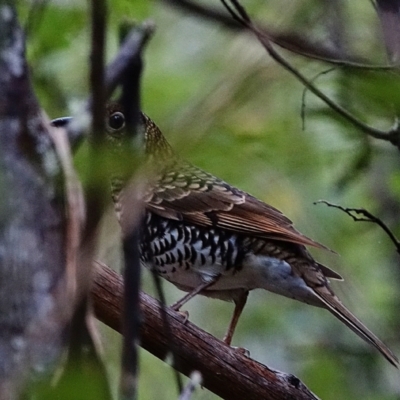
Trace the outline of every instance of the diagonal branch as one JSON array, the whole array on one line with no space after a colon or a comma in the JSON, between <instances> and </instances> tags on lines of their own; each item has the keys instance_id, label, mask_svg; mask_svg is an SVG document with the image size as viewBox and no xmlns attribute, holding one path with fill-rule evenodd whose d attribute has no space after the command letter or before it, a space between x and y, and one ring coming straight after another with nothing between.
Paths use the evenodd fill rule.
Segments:
<instances>
[{"instance_id":1,"label":"diagonal branch","mask_svg":"<svg viewBox=\"0 0 400 400\"><path fill-rule=\"evenodd\" d=\"M235 400L243 399L250 400L257 400L262 399L269 400L289 399L308 400L317 399L298 378L292 375L273 370L249 358L210 335L189 322L183 323L181 314L167 308L167 315L172 337L176 344L177 353L175 356L179 362L174 367L189 377L194 369L202 374L202 385L224 399ZM97 262L94 266L95 274L92 296L97 317L103 322L117 331L121 331L121 316L123 285L122 277L109 268ZM165 360L170 352L170 338L165 331L159 302L144 293L140 293L141 309L144 317L141 332L142 347L160 359Z\"/></svg>"},{"instance_id":2,"label":"diagonal branch","mask_svg":"<svg viewBox=\"0 0 400 400\"><path fill-rule=\"evenodd\" d=\"M344 57L342 53L333 48L327 46L321 42L314 42L307 38L298 36L291 33L285 33L274 31L271 27L258 25L259 29L270 38L272 42L280 47L293 53L310 59L348 68L352 68L370 70L392 70L399 66L396 64L386 65L372 64L358 56L348 56ZM239 32L246 29L242 24L234 20L224 13L215 8L209 6L205 6L191 0L164 0L164 2L178 9L189 12L189 13L211 21L217 22L229 29Z\"/></svg>"},{"instance_id":3,"label":"diagonal branch","mask_svg":"<svg viewBox=\"0 0 400 400\"><path fill-rule=\"evenodd\" d=\"M359 221L368 222L374 223L381 227L383 231L387 234L392 242L396 246L396 250L400 255L400 242L393 233L387 225L379 218L375 216L368 211L362 208L348 208L338 205L329 202L324 200L320 200L313 203L315 204L319 204L321 203L326 205L329 207L336 208L344 212L351 217L354 221L359 222ZM361 214L361 217L357 216Z\"/></svg>"},{"instance_id":4,"label":"diagonal branch","mask_svg":"<svg viewBox=\"0 0 400 400\"><path fill-rule=\"evenodd\" d=\"M275 49L272 44L271 38L264 32L255 26L248 14L238 0L221 0L224 5L235 20L239 22L254 34L270 56L281 66L297 78L302 84L330 107L334 111L356 127L371 137L389 142L400 149L400 126L396 121L391 129L387 131L381 130L368 125L359 119L346 109L333 100L319 89L304 75L280 54Z\"/></svg>"}]
</instances>

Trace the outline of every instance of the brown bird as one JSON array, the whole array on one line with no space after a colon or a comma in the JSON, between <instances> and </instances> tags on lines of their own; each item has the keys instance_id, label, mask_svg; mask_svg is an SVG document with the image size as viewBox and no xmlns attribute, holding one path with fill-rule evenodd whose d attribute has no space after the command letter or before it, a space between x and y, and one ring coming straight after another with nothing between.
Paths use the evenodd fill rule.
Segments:
<instances>
[{"instance_id":1,"label":"brown bird","mask_svg":"<svg viewBox=\"0 0 400 400\"><path fill-rule=\"evenodd\" d=\"M331 289L328 279L342 279L340 275L314 260L307 250L306 246L321 248L325 247L300 233L293 227L292 222L278 210L185 161L178 157L153 121L143 114L140 131L144 133L146 161L153 173L145 197L145 218L141 243L141 260L146 267L153 270L188 294L173 306L177 310L192 297L198 294L235 302L235 309L224 340L229 345L250 290L261 288L315 306L325 308L363 339L374 346L391 364L398 367L398 360L388 347L345 307ZM107 130L112 143L117 144L124 136L125 117L117 104L108 106ZM114 187L114 201L118 204L121 187L118 180Z\"/></svg>"}]
</instances>

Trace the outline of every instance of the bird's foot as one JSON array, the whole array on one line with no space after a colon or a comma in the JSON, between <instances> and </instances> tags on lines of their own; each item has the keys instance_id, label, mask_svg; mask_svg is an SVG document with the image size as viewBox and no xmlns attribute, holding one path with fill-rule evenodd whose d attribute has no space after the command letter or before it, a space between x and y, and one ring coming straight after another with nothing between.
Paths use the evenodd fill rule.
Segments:
<instances>
[{"instance_id":1,"label":"bird's foot","mask_svg":"<svg viewBox=\"0 0 400 400\"><path fill-rule=\"evenodd\" d=\"M246 357L250 358L250 351L248 349L240 347L232 346L231 347L232 349L238 353Z\"/></svg>"},{"instance_id":2,"label":"bird's foot","mask_svg":"<svg viewBox=\"0 0 400 400\"><path fill-rule=\"evenodd\" d=\"M184 324L188 321L189 317L189 312L187 310L183 311L176 310L177 313L183 317L182 325L183 324Z\"/></svg>"},{"instance_id":3,"label":"bird's foot","mask_svg":"<svg viewBox=\"0 0 400 400\"><path fill-rule=\"evenodd\" d=\"M176 312L183 317L183 319L182 323L184 324L188 321L189 317L189 312L185 310L186 311L180 311L180 309L184 303L182 303L182 299L177 302L171 305L170 308Z\"/></svg>"},{"instance_id":4,"label":"bird's foot","mask_svg":"<svg viewBox=\"0 0 400 400\"><path fill-rule=\"evenodd\" d=\"M250 357L250 351L247 349L241 347L231 346L231 342L233 334L229 329L227 333L224 337L222 341L235 351L244 356L249 357Z\"/></svg>"}]
</instances>

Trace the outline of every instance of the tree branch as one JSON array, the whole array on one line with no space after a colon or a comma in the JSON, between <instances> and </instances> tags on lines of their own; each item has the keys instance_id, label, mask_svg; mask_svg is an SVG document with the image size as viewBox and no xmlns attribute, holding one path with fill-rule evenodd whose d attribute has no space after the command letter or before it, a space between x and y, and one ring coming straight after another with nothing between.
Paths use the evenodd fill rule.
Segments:
<instances>
[{"instance_id":1,"label":"tree branch","mask_svg":"<svg viewBox=\"0 0 400 400\"><path fill-rule=\"evenodd\" d=\"M298 378L292 375L273 370L249 358L210 335L189 322L183 323L181 314L169 309L166 310L172 338L176 343L177 369L188 377L194 369L201 373L204 386L222 398L233 400L286 399L293 399L306 400L317 399ZM123 294L123 284L122 277L108 267L96 262L94 267L95 275L92 291L92 296L97 317L103 322L121 333L121 313ZM161 306L157 301L145 293L141 293L141 309L144 317L141 332L141 344L143 348L162 360L166 359L170 351L169 346L171 338L166 335L161 315Z\"/></svg>"},{"instance_id":2,"label":"tree branch","mask_svg":"<svg viewBox=\"0 0 400 400\"><path fill-rule=\"evenodd\" d=\"M105 98L109 99L113 92L121 82L125 73L139 56L155 30L154 24L150 21L146 21L134 27L125 39L113 61L106 67L105 72L104 84ZM69 141L72 149L77 149L87 135L87 125L86 118L82 118L82 115L78 115L78 118L71 119L70 117L59 118L53 121L53 125L60 127L66 126ZM93 94L87 100L82 114L91 109L93 101ZM101 119L104 123L104 118Z\"/></svg>"},{"instance_id":3,"label":"tree branch","mask_svg":"<svg viewBox=\"0 0 400 400\"><path fill-rule=\"evenodd\" d=\"M127 400L137 398L138 372L139 330L141 324L140 313L139 295L141 282L140 248L142 217L133 224L125 215L121 222L123 238L124 270L123 268L125 291L124 289L123 338L120 386L120 398ZM136 159L141 160L141 151L131 144L136 142L139 134L140 114L140 102L141 94L140 90L141 76L143 64L141 51L139 51L136 58L132 60L121 78L122 93L120 102L124 111L125 119L126 150ZM125 205L122 199L122 209L127 210L131 207L142 210L142 204L136 197L129 197L130 203ZM136 163L130 162L133 174L137 173ZM137 181L133 188L137 191Z\"/></svg>"},{"instance_id":4,"label":"tree branch","mask_svg":"<svg viewBox=\"0 0 400 400\"><path fill-rule=\"evenodd\" d=\"M130 67L132 63L135 63L142 52L144 47L151 37L155 29L155 25L150 21L146 21L133 27L124 40L117 54L112 62L107 66L105 78L106 96L108 99L120 83Z\"/></svg>"},{"instance_id":5,"label":"tree branch","mask_svg":"<svg viewBox=\"0 0 400 400\"><path fill-rule=\"evenodd\" d=\"M358 56L348 55L344 57L343 53L331 47L326 46L323 42L315 42L305 37L301 37L290 33L284 33L275 31L270 27L263 25L257 24L260 30L275 44L284 49L301 56L308 58L342 67L372 70L392 70L399 66L396 64L386 65L370 64L364 59ZM204 5L188 0L163 0L173 7L190 12L193 15L222 24L226 28L239 32L247 29L244 26L216 8L203 6Z\"/></svg>"},{"instance_id":6,"label":"tree branch","mask_svg":"<svg viewBox=\"0 0 400 400\"><path fill-rule=\"evenodd\" d=\"M400 150L400 126L396 119L392 127L387 131L381 130L368 125L359 119L353 114L333 100L318 88L304 75L280 54L276 51L269 36L254 24L252 20L247 13L245 9L238 0L221 0L225 7L231 14L234 19L252 32L263 46L271 58L275 60L280 65L294 76L309 90L320 99L334 111L356 127L371 137L389 142L395 146Z\"/></svg>"},{"instance_id":7,"label":"tree branch","mask_svg":"<svg viewBox=\"0 0 400 400\"><path fill-rule=\"evenodd\" d=\"M400 242L394 234L386 224L379 218L375 216L368 211L362 208L348 208L338 205L329 202L324 200L320 200L313 203L315 204L319 204L321 203L326 205L329 207L336 208L344 212L351 217L354 221L359 222L359 221L368 222L374 223L381 227L381 228L388 236L396 248L396 250L400 255ZM363 217L358 217L357 215L361 215Z\"/></svg>"}]
</instances>

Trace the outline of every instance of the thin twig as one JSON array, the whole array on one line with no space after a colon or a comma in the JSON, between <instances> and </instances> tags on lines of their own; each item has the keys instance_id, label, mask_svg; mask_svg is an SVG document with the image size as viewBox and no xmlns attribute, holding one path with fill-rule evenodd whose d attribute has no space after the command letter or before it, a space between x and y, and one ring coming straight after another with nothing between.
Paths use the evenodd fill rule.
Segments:
<instances>
[{"instance_id":1,"label":"thin twig","mask_svg":"<svg viewBox=\"0 0 400 400\"><path fill-rule=\"evenodd\" d=\"M105 16L101 14L106 6L94 1L91 6L97 11L93 16L93 23L92 42L95 47L92 51L91 68L92 95L86 103L86 109L91 109L97 114L92 118L93 132L91 143L94 147L91 160L92 170L90 185L87 191L88 207L90 220L86 227L86 236L92 232L98 221L104 206L105 194L109 185L109 179L98 180L99 170L103 165L96 164L96 150L102 150L102 142L105 133L104 120L104 103L105 95L110 96L115 88L124 81L124 103L127 132L133 135L136 129L139 113L139 74L137 73L140 69L140 54L154 30L154 24L148 23L133 27L131 31L113 62L108 67L106 73L105 86L103 82L104 70L98 66L103 64L104 51L97 46L104 40L104 30ZM121 397L129 398L136 389L135 379L137 360L136 353L138 325L138 287L140 280L138 264L138 239L135 232L124 230L125 239L124 245L127 279L127 293L125 310L127 310L129 323L127 325L128 337L133 338L124 348L123 357L124 369L129 372L123 378L124 383ZM72 119L66 117L59 126L65 126L68 131L68 137L75 148L85 138L85 118ZM109 174L103 169L99 174L107 178ZM132 218L125 224L133 229L131 222ZM99 36L103 38L97 42L95 38ZM98 87L103 85L103 89Z\"/></svg>"},{"instance_id":2,"label":"thin twig","mask_svg":"<svg viewBox=\"0 0 400 400\"><path fill-rule=\"evenodd\" d=\"M143 49L154 31L155 26L150 20L143 23L133 28L120 48L118 53L110 64L106 67L105 74L104 87L106 98L109 98L120 83L122 77L133 61ZM93 99L91 95L85 103L82 113L75 118L68 117L56 120L56 126L61 126L66 128L70 144L73 150L77 148L85 138L87 133L86 115L86 110L90 110ZM104 113L101 118L104 124Z\"/></svg>"},{"instance_id":3,"label":"thin twig","mask_svg":"<svg viewBox=\"0 0 400 400\"><path fill-rule=\"evenodd\" d=\"M269 37L272 42L282 48L300 56L335 65L341 67L357 69L374 70L393 70L398 68L399 64L381 65L371 64L357 56L348 56L343 59L343 54L330 47L325 46L323 42L315 43L304 37L300 37L291 33L274 32L272 28L256 24L262 32ZM179 9L188 11L192 14L221 24L225 27L234 31L239 31L247 28L241 24L215 8L205 6L190 0L164 0L164 2Z\"/></svg>"},{"instance_id":4,"label":"thin twig","mask_svg":"<svg viewBox=\"0 0 400 400\"><path fill-rule=\"evenodd\" d=\"M155 24L151 21L146 21L141 24L134 27L124 40L124 41L120 48L118 53L112 62L107 66L106 73L105 83L107 98L110 97L112 93L120 82L122 77L126 72L129 67L137 58L152 35L155 29Z\"/></svg>"},{"instance_id":5,"label":"thin twig","mask_svg":"<svg viewBox=\"0 0 400 400\"><path fill-rule=\"evenodd\" d=\"M303 90L302 95L301 111L302 129L304 132L305 128L305 110L306 106L305 103L306 96L308 89L306 86ZM333 67L326 70L322 71L312 78L310 82L313 83L317 80L320 76L325 75L335 70L336 68L337 67Z\"/></svg>"},{"instance_id":6,"label":"thin twig","mask_svg":"<svg viewBox=\"0 0 400 400\"><path fill-rule=\"evenodd\" d=\"M121 102L125 113L127 135L133 137L136 133L140 110L140 100L139 79L142 62L140 54L154 30L154 24L148 22L139 26L135 26L125 38L117 57L107 70L107 77L108 89L111 93L118 81L123 81L123 90ZM124 234L125 273L125 284L127 288L125 292L125 326L123 356L123 368L121 384L121 392L127 392L121 396L126 399L135 388L124 387L127 383L136 381L137 370L134 366L137 361L137 344L134 339L139 336L139 300L138 296L139 290L138 283L140 279L140 265L138 253L133 258L133 254L127 254L138 248L140 239L138 233L139 227L137 223L132 225L127 219L127 211L124 211L125 216L121 222ZM157 291L162 304L161 314L163 319L166 335L169 339L171 353L175 354L173 337L170 331L165 311L166 303L159 276L153 275ZM125 193L124 199L129 199L122 208L141 207L132 201L136 197ZM179 394L182 390L182 381L179 373L175 371L175 376ZM174 359L174 365L180 361ZM137 232L132 234L133 230Z\"/></svg>"},{"instance_id":7,"label":"thin twig","mask_svg":"<svg viewBox=\"0 0 400 400\"><path fill-rule=\"evenodd\" d=\"M169 322L167 315L167 308L165 296L164 292L162 287L161 278L153 269L151 272L158 297L161 305L160 310L163 324L163 328L168 339L169 343L169 347L173 358L172 363L174 367L174 375L176 383L178 389L178 393L181 393L183 389L183 385L181 376L178 371L179 358L177 356L178 352L176 346Z\"/></svg>"},{"instance_id":8,"label":"thin twig","mask_svg":"<svg viewBox=\"0 0 400 400\"><path fill-rule=\"evenodd\" d=\"M98 162L105 142L105 99L104 76L104 64L105 56L104 52L105 42L106 20L106 0L91 0L91 43L90 66L90 83L91 95L90 110L91 114L90 147L90 155L88 163L88 183L85 188L85 194L88 212L85 229L83 237L86 242L93 239L93 234L102 215L107 195L107 190L108 186L105 179L107 172L104 165Z\"/></svg>"},{"instance_id":9,"label":"thin twig","mask_svg":"<svg viewBox=\"0 0 400 400\"><path fill-rule=\"evenodd\" d=\"M387 225L379 218L375 216L368 211L362 208L349 208L334 204L329 202L325 200L320 200L313 203L315 204L319 204L321 203L333 208L336 208L344 212L351 217L354 221L358 222L360 221L365 222L369 222L374 223L381 227L388 236L396 248L396 250L400 255L400 242L393 233ZM364 217L358 217L357 215L360 215Z\"/></svg>"},{"instance_id":10,"label":"thin twig","mask_svg":"<svg viewBox=\"0 0 400 400\"><path fill-rule=\"evenodd\" d=\"M121 221L123 237L124 269L124 282L125 286L124 297L123 331L124 337L123 342L120 387L120 399L125 400L131 400L137 398L138 372L138 355L140 320L139 296L141 276L140 253L139 249L143 218L139 218L137 223L132 225L131 221ZM133 147L138 133L140 118L140 103L141 93L140 88L142 68L142 56L140 50L129 64L120 80L122 88L121 102L125 118L125 134L127 139L124 143L128 151L132 150L135 160L140 156L138 149ZM122 207L142 207L135 195L128 204L123 202ZM136 165L132 165L132 173L136 172Z\"/></svg>"},{"instance_id":11,"label":"thin twig","mask_svg":"<svg viewBox=\"0 0 400 400\"><path fill-rule=\"evenodd\" d=\"M124 292L124 313L123 317L124 327L124 336L122 354L122 365L120 385L120 398L127 400L135 399L137 394L138 374L138 352L140 320L139 295L140 287L140 265L139 242L139 230L135 229L132 233L124 237L123 246L125 268L124 269L124 280L126 289Z\"/></svg>"},{"instance_id":12,"label":"thin twig","mask_svg":"<svg viewBox=\"0 0 400 400\"><path fill-rule=\"evenodd\" d=\"M383 131L379 129L370 126L360 120L347 110L334 101L328 96L326 95L298 70L274 49L268 36L254 25L241 4L236 0L229 0L236 14L233 18L237 19L241 19L241 21L249 30L253 32L270 56L279 64L293 75L309 90L323 101L333 110L351 123L356 127L368 135L377 139L388 141L400 149L400 128L396 121L392 128L387 131ZM232 12L232 8L229 6L227 11ZM221 0L224 5L226 0Z\"/></svg>"},{"instance_id":13,"label":"thin twig","mask_svg":"<svg viewBox=\"0 0 400 400\"><path fill-rule=\"evenodd\" d=\"M106 0L92 0L91 4L92 26L91 44L90 67L90 79L92 98L91 110L92 112L92 139L94 145L100 143L104 140L105 134L105 121L104 117L105 113L105 100L104 71L105 49L106 16L107 12Z\"/></svg>"}]
</instances>

